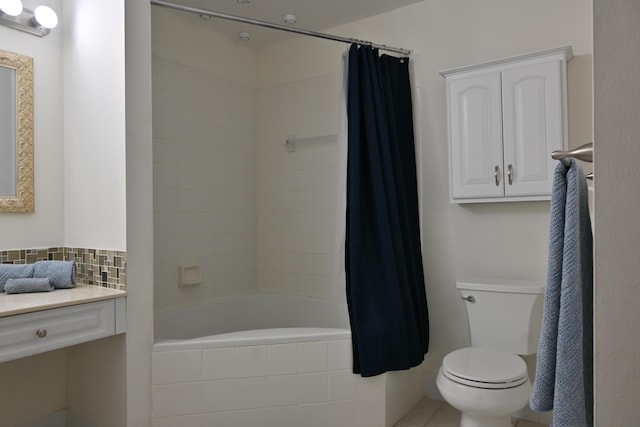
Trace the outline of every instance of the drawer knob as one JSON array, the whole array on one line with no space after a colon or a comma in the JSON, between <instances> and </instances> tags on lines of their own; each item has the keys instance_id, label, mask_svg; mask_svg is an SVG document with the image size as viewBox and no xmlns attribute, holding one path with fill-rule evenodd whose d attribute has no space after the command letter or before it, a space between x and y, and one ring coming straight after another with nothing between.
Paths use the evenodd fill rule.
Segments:
<instances>
[{"instance_id":1,"label":"drawer knob","mask_svg":"<svg viewBox=\"0 0 640 427\"><path fill-rule=\"evenodd\" d=\"M45 329L38 329L35 333L37 337L42 338L46 337L47 333L47 330Z\"/></svg>"}]
</instances>

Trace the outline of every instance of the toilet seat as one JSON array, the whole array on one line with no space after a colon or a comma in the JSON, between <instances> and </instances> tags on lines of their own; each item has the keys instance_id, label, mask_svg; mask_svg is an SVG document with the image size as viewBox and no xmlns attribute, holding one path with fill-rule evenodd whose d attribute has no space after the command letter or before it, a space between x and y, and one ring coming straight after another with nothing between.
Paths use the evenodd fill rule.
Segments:
<instances>
[{"instance_id":1,"label":"toilet seat","mask_svg":"<svg viewBox=\"0 0 640 427\"><path fill-rule=\"evenodd\" d=\"M485 348L478 348L470 347L457 350L445 356L441 369L444 376L454 382L472 387L486 389L507 389L517 387L528 381L527 367L523 360L517 355L501 351Z\"/></svg>"}]
</instances>

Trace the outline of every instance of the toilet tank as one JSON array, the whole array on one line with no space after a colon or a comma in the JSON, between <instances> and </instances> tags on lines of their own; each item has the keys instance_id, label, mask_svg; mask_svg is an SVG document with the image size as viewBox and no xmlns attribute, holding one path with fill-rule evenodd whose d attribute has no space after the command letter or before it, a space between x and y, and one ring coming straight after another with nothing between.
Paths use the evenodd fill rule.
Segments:
<instances>
[{"instance_id":1,"label":"toilet tank","mask_svg":"<svg viewBox=\"0 0 640 427\"><path fill-rule=\"evenodd\" d=\"M545 283L541 282L510 280L476 280L460 282L455 284L463 296L468 315L472 347L488 347L522 355L536 354L541 328Z\"/></svg>"}]
</instances>

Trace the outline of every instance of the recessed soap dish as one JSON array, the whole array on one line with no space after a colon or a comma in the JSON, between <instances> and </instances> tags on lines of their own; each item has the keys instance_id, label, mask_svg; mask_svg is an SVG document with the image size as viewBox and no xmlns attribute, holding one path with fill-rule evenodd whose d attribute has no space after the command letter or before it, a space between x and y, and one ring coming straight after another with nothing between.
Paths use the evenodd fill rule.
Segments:
<instances>
[{"instance_id":1,"label":"recessed soap dish","mask_svg":"<svg viewBox=\"0 0 640 427\"><path fill-rule=\"evenodd\" d=\"M179 270L178 285L179 287L188 286L192 286L200 284L202 281L202 275L200 266L197 264L183 264L185 265L180 265Z\"/></svg>"}]
</instances>

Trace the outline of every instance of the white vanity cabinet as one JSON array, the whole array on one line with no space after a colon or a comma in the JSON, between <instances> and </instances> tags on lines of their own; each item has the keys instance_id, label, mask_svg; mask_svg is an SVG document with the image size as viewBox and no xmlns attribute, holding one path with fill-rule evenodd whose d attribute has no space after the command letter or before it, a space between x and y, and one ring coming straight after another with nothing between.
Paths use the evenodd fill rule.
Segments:
<instances>
[{"instance_id":1,"label":"white vanity cabinet","mask_svg":"<svg viewBox=\"0 0 640 427\"><path fill-rule=\"evenodd\" d=\"M460 203L503 201L546 200L550 198L555 164L550 155L552 151L566 149L568 144L566 86L566 63L572 56L571 47L565 47L484 64L458 68L441 72L446 79L449 145L450 196L453 202Z\"/></svg>"},{"instance_id":2,"label":"white vanity cabinet","mask_svg":"<svg viewBox=\"0 0 640 427\"><path fill-rule=\"evenodd\" d=\"M16 359L110 336L125 332L126 317L124 292L100 288L96 286L86 286L73 289L61 290L40 294L0 295L0 362Z\"/></svg>"}]
</instances>

